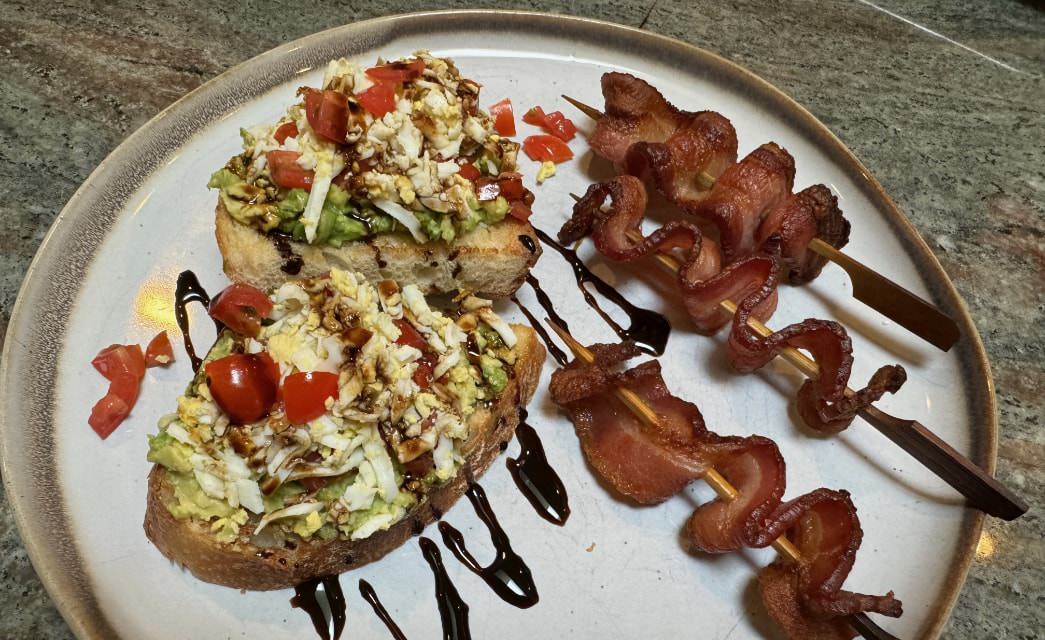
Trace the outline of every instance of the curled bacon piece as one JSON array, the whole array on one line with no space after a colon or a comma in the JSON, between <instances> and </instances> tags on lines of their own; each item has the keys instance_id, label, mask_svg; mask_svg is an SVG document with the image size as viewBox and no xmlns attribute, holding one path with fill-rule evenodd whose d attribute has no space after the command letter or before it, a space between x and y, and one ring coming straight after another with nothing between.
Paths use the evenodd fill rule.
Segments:
<instances>
[{"instance_id":1,"label":"curled bacon piece","mask_svg":"<svg viewBox=\"0 0 1045 640\"><path fill-rule=\"evenodd\" d=\"M886 392L894 393L906 379L905 371L898 365L882 367L873 376L867 387L848 396L846 390L853 362L851 341L842 325L832 321L810 319L784 328L764 338L746 324L750 317L765 321L776 308L781 262L774 255L759 254L739 259L723 267L721 253L714 242L704 237L695 225L682 221L672 221L637 242L628 238L629 232L638 232L645 214L646 194L642 182L635 177L625 175L591 186L574 208L574 216L560 229L559 240L568 244L591 233L598 250L612 260L626 262L637 260L656 251L672 251L682 262L677 281L685 306L697 328L709 334L724 326L731 316L718 305L725 299L739 301L728 341L730 359L735 368L744 373L752 372L770 362L785 346L807 350L820 368L820 375L803 383L796 398L799 413L808 426L821 432L836 433L849 425L858 411L877 400Z\"/></svg>"},{"instance_id":2,"label":"curled bacon piece","mask_svg":"<svg viewBox=\"0 0 1045 640\"><path fill-rule=\"evenodd\" d=\"M840 249L848 242L849 225L838 208L836 199L824 185L815 185L797 194L791 194L795 173L794 160L786 150L772 142L761 146L737 163L736 133L729 120L715 112L689 112L676 109L659 91L646 82L626 73L605 73L601 83L607 112L598 122L588 142L596 153L614 163L618 170L640 178L685 212L714 224L719 232L721 248L727 263L754 254L779 235L784 264L789 267L788 278L794 284L802 284L816 278L827 260L806 247L815 236ZM709 191L705 180L709 178L715 182Z\"/></svg>"},{"instance_id":3,"label":"curled bacon piece","mask_svg":"<svg viewBox=\"0 0 1045 640\"><path fill-rule=\"evenodd\" d=\"M599 120L588 142L596 153L612 162L619 171L643 177L666 193L671 193L688 200L699 200L702 190L698 176L702 172L716 178L736 161L738 144L735 130L729 120L717 112L688 112L679 110L669 103L659 91L647 83L625 73L611 72L603 75L601 82L606 104L606 114Z\"/></svg>"},{"instance_id":4,"label":"curled bacon piece","mask_svg":"<svg viewBox=\"0 0 1045 640\"><path fill-rule=\"evenodd\" d=\"M774 143L767 143L756 149L738 163L725 170L705 198L698 202L682 200L674 193L672 199L686 212L714 223L718 229L721 243L727 261L752 254L756 250L755 239L763 218L768 212L781 206L791 194L795 171L794 160L788 152Z\"/></svg>"},{"instance_id":5,"label":"curled bacon piece","mask_svg":"<svg viewBox=\"0 0 1045 640\"><path fill-rule=\"evenodd\" d=\"M841 588L853 565L863 534L848 492L819 489L790 501L781 502L786 486L785 464L774 441L761 436L722 436L708 430L697 406L672 395L662 379L659 361L650 361L619 373L614 366L639 354L633 345L593 345L597 361L589 365L575 360L551 376L551 398L570 413L587 460L603 478L619 492L644 505L665 500L714 467L739 491L736 498L726 501L717 499L697 507L686 526L687 539L699 550L715 554L747 547L766 547L782 534L789 534L802 554L801 563L773 563L759 574L766 608L792 638L819 639L852 638L852 631L840 617L859 612L875 612L896 617L903 611L891 592L881 597L844 592ZM613 387L624 387L636 393L658 415L658 427L647 425L613 395Z\"/></svg>"},{"instance_id":6,"label":"curled bacon piece","mask_svg":"<svg viewBox=\"0 0 1045 640\"><path fill-rule=\"evenodd\" d=\"M807 248L812 238L818 238L837 248L845 246L849 240L850 224L838 207L837 199L824 185L814 185L788 197L784 203L770 211L762 222L755 239L755 246L762 247L774 236L780 240L781 258L789 269L788 274L789 281L794 284L802 284L817 278L828 259Z\"/></svg>"}]
</instances>

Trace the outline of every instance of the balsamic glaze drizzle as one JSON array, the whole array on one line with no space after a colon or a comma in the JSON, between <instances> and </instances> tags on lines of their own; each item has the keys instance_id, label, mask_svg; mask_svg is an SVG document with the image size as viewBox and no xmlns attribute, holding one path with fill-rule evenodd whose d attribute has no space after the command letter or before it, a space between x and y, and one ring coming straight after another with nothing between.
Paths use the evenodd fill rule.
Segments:
<instances>
[{"instance_id":1,"label":"balsamic glaze drizzle","mask_svg":"<svg viewBox=\"0 0 1045 640\"><path fill-rule=\"evenodd\" d=\"M538 279L532 273L527 275L526 281L534 291L537 299L539 303L544 309L552 321L568 333L570 332L568 324L557 312L550 298L542 288Z\"/></svg>"},{"instance_id":2,"label":"balsamic glaze drizzle","mask_svg":"<svg viewBox=\"0 0 1045 640\"><path fill-rule=\"evenodd\" d=\"M532 254L537 253L537 247L536 243L533 238L527 235L519 235L518 239L523 246Z\"/></svg>"},{"instance_id":3,"label":"balsamic glaze drizzle","mask_svg":"<svg viewBox=\"0 0 1045 640\"><path fill-rule=\"evenodd\" d=\"M193 302L198 302L206 308L210 303L210 297L200 283L194 273L190 269L180 273L177 280L175 296L175 315L178 326L182 334L184 346L192 364L193 371L197 372L202 363L202 359L197 354L192 343L189 328L189 319L187 311L187 304ZM216 330L220 332L224 326L215 319Z\"/></svg>"},{"instance_id":4,"label":"balsamic glaze drizzle","mask_svg":"<svg viewBox=\"0 0 1045 640\"><path fill-rule=\"evenodd\" d=\"M468 622L468 605L463 601L446 571L437 545L429 538L422 536L419 541L423 556L431 568L435 576L436 597L442 623L444 640L471 640Z\"/></svg>"},{"instance_id":5,"label":"balsamic glaze drizzle","mask_svg":"<svg viewBox=\"0 0 1045 640\"><path fill-rule=\"evenodd\" d=\"M315 629L320 638L324 640L331 640L327 620L317 597L317 587L322 583L334 626L333 640L338 640L342 635L346 622L346 603L337 574L309 580L295 586L295 596L290 599L291 607L300 608L308 613Z\"/></svg>"},{"instance_id":6,"label":"balsamic glaze drizzle","mask_svg":"<svg viewBox=\"0 0 1045 640\"><path fill-rule=\"evenodd\" d=\"M276 248L282 259L281 270L289 275L298 275L304 264L303 257L295 253L292 248L288 236L280 233L269 233Z\"/></svg>"},{"instance_id":7,"label":"balsamic glaze drizzle","mask_svg":"<svg viewBox=\"0 0 1045 640\"><path fill-rule=\"evenodd\" d=\"M370 583L363 579L359 579L359 590L361 595L372 607L375 613L388 629L395 640L408 640L398 625L393 619L381 602L376 592Z\"/></svg>"},{"instance_id":8,"label":"balsamic glaze drizzle","mask_svg":"<svg viewBox=\"0 0 1045 640\"><path fill-rule=\"evenodd\" d=\"M444 543L461 563L485 581L490 588L506 602L520 608L528 608L539 602L539 596L530 571L524 561L512 548L508 536L500 525L483 489L479 484L472 482L469 487L466 494L481 521L487 526L496 551L496 557L490 565L483 567L466 548L461 532L446 522L440 522L438 526Z\"/></svg>"},{"instance_id":9,"label":"balsamic glaze drizzle","mask_svg":"<svg viewBox=\"0 0 1045 640\"><path fill-rule=\"evenodd\" d=\"M661 356L664 352L671 328L667 319L657 312L635 306L610 285L593 273L588 268L572 249L562 246L543 231L534 227L535 231L541 241L558 252L572 267L577 284L587 304L593 308L621 339L634 340L641 350L651 355ZM590 284L603 296L618 306L629 317L629 326L623 329L609 314L604 311L585 284Z\"/></svg>"},{"instance_id":10,"label":"balsamic glaze drizzle","mask_svg":"<svg viewBox=\"0 0 1045 640\"><path fill-rule=\"evenodd\" d=\"M549 334L542 324L534 316L517 298L514 294L511 299L527 318L531 326L538 334L546 346L548 351L560 366L565 366L569 361L568 357L557 345L551 338Z\"/></svg>"},{"instance_id":11,"label":"balsamic glaze drizzle","mask_svg":"<svg viewBox=\"0 0 1045 640\"><path fill-rule=\"evenodd\" d=\"M518 426L515 433L521 447L521 452L518 458L508 458L506 464L518 488L542 518L556 525L564 526L570 514L567 492L559 476L548 462L542 443L536 430L526 422L527 414L526 409L520 409Z\"/></svg>"}]
</instances>

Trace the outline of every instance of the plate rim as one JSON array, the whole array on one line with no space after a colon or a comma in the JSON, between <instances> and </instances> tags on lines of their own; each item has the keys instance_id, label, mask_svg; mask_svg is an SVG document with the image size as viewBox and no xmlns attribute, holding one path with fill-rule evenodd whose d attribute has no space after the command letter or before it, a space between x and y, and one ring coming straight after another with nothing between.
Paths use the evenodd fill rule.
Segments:
<instances>
[{"instance_id":1,"label":"plate rim","mask_svg":"<svg viewBox=\"0 0 1045 640\"><path fill-rule=\"evenodd\" d=\"M28 353L15 330L24 325L33 292L41 288L38 276L61 234L69 230L77 216L86 213L90 199L94 187L112 167L135 157L139 143L149 141L172 116L189 116L201 100L221 97L206 95L233 78L247 74L255 64L275 62L300 49L313 50L339 35L357 34L367 37L361 48L371 48L411 33L400 28L423 25L434 30L458 27L462 20L490 31L540 32L542 25L589 37L609 33L622 37L612 47L637 43L653 57L670 56L699 61L718 77L770 100L773 108L794 118L793 124L812 138L821 151L826 152L885 217L935 296L943 299L943 308L957 320L965 340L962 362L983 383L974 386L977 397L967 398L969 414L986 428L973 436L973 459L992 475L996 468L998 441L997 406L993 380L984 345L967 308L951 280L923 238L870 171L840 139L812 113L781 90L746 68L702 47L643 29L592 18L532 11L484 9L448 10L392 14L335 26L277 46L237 64L200 85L156 114L117 145L78 187L50 226L24 275L10 317L0 361L0 471L21 540L39 578L67 624L79 639L116 636L94 597L81 565L73 567L80 576L69 577L65 559L80 562L77 549L58 550L32 534L33 507L21 495L39 475L19 469L12 462L12 424L12 359L16 344ZM947 577L941 601L928 614L932 620L926 637L937 638L948 619L967 577L985 518L983 513L965 507L962 517L964 533L956 552L959 561ZM134 171L138 179L111 202L113 214L88 252L93 257L120 209L168 156L168 152ZM48 424L53 430L54 389L52 384L46 408ZM63 333L51 336L60 353L69 312L61 318ZM60 491L55 494L61 512L65 500ZM54 448L45 436L43 446Z\"/></svg>"}]
</instances>

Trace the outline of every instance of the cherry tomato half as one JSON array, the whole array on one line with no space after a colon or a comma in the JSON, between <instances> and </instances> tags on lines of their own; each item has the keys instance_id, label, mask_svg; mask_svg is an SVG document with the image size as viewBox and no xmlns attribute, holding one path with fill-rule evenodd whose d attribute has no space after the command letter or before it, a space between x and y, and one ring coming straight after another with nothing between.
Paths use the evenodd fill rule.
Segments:
<instances>
[{"instance_id":1,"label":"cherry tomato half","mask_svg":"<svg viewBox=\"0 0 1045 640\"><path fill-rule=\"evenodd\" d=\"M565 142L557 137L547 134L530 136L523 141L523 148L528 157L537 161L548 161L559 163L573 158L573 153Z\"/></svg>"},{"instance_id":2,"label":"cherry tomato half","mask_svg":"<svg viewBox=\"0 0 1045 640\"><path fill-rule=\"evenodd\" d=\"M326 412L326 399L338 396L338 375L330 372L303 372L288 375L283 383L283 398L287 419L293 424L303 424L319 417Z\"/></svg>"},{"instance_id":3,"label":"cherry tomato half","mask_svg":"<svg viewBox=\"0 0 1045 640\"><path fill-rule=\"evenodd\" d=\"M347 130L348 104L345 94L330 89L322 91L310 90L305 93L304 97L306 118L309 124L317 134L331 141L344 144Z\"/></svg>"},{"instance_id":4,"label":"cherry tomato half","mask_svg":"<svg viewBox=\"0 0 1045 640\"><path fill-rule=\"evenodd\" d=\"M145 358L146 367L162 366L166 366L174 362L174 354L173 349L166 331L162 331L151 340L146 349Z\"/></svg>"},{"instance_id":5,"label":"cherry tomato half","mask_svg":"<svg viewBox=\"0 0 1045 640\"><path fill-rule=\"evenodd\" d=\"M279 385L279 368L266 352L255 354L233 354L209 363L205 366L210 392L218 406L227 414L234 424L250 424L267 415L276 399Z\"/></svg>"},{"instance_id":6,"label":"cherry tomato half","mask_svg":"<svg viewBox=\"0 0 1045 640\"><path fill-rule=\"evenodd\" d=\"M269 172L272 179L278 186L289 189L300 188L310 191L314 178L314 171L301 168L297 163L300 153L292 151L280 150L273 150L266 153Z\"/></svg>"},{"instance_id":7,"label":"cherry tomato half","mask_svg":"<svg viewBox=\"0 0 1045 640\"><path fill-rule=\"evenodd\" d=\"M297 126L295 122L291 121L285 123L277 128L274 133L274 138L279 144L283 144L287 138L296 138L299 134Z\"/></svg>"},{"instance_id":8,"label":"cherry tomato half","mask_svg":"<svg viewBox=\"0 0 1045 640\"><path fill-rule=\"evenodd\" d=\"M497 132L503 136L514 136L516 133L516 129L513 110L511 102L507 97L491 106L489 110L491 115L494 119L494 126Z\"/></svg>"},{"instance_id":9,"label":"cherry tomato half","mask_svg":"<svg viewBox=\"0 0 1045 640\"><path fill-rule=\"evenodd\" d=\"M362 107L376 118L380 118L392 111L396 109L396 103L395 84L390 82L378 82L355 96Z\"/></svg>"},{"instance_id":10,"label":"cherry tomato half","mask_svg":"<svg viewBox=\"0 0 1045 640\"><path fill-rule=\"evenodd\" d=\"M217 297L211 301L208 312L213 318L221 322L235 332L243 336L256 337L260 332L262 319L266 318L272 310L272 303L265 294L253 286L243 283L234 283L219 293Z\"/></svg>"},{"instance_id":11,"label":"cherry tomato half","mask_svg":"<svg viewBox=\"0 0 1045 640\"><path fill-rule=\"evenodd\" d=\"M398 61L368 69L364 72L374 81L395 83L408 81L420 77L425 68L425 64L423 60L418 58L408 61Z\"/></svg>"}]
</instances>

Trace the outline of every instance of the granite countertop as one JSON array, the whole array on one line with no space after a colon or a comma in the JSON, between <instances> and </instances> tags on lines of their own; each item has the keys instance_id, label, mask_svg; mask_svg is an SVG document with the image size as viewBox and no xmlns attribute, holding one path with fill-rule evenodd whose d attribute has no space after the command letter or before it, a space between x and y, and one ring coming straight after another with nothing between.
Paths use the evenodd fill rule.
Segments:
<instances>
[{"instance_id":1,"label":"granite countertop","mask_svg":"<svg viewBox=\"0 0 1045 640\"><path fill-rule=\"evenodd\" d=\"M725 2L682 0L429 1L395 0L379 3L222 3L186 1L159 8L140 2L28 3L5 1L0 31L0 224L0 333L4 334L19 284L43 236L71 194L114 147L161 109L227 68L282 43L326 28L377 15L438 8L499 7L568 13L638 26L701 46L748 67L798 100L831 128L876 175L932 247L965 300L986 345L996 384L1000 423L998 476L1031 502L1031 512L1012 524L989 519L967 582L943 637L947 638L1036 638L1045 630L1045 545L1040 513L1045 501L1045 285L1045 14L1030 2L984 3L961 0L951 3L848 0L762 3L752 0ZM71 638L27 558L5 497L0 505L0 636L4 638Z\"/></svg>"}]
</instances>

